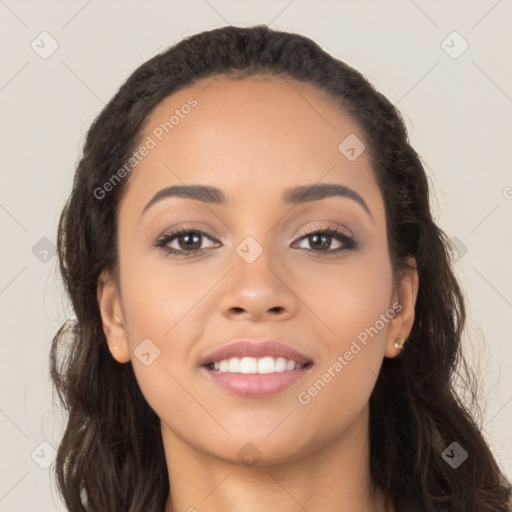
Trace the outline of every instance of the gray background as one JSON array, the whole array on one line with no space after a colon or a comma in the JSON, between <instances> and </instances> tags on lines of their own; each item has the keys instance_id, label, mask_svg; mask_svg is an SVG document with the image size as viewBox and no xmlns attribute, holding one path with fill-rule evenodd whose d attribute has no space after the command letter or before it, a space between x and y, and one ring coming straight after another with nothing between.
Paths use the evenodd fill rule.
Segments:
<instances>
[{"instance_id":1,"label":"gray background","mask_svg":"<svg viewBox=\"0 0 512 512\"><path fill-rule=\"evenodd\" d=\"M512 77L511 0L447 1L405 0L381 1L274 0L237 2L233 0L149 1L30 1L0 0L0 54L1 161L0 218L3 242L0 254L0 304L2 315L0 422L0 511L42 511L65 510L49 477L53 458L52 446L56 448L62 431L62 412L53 405L48 370L48 353L52 336L72 311L63 294L54 251L58 217L70 190L75 165L88 127L111 96L138 65L184 36L228 24L247 26L261 23L309 36L329 52L358 69L402 111L413 144L422 157L435 190L434 211L439 224L453 240L457 256L457 271L468 300L467 352L483 378L482 401L486 438L507 475L512 478L512 375L512 346L510 335L512 325L511 212L512 208L511 141ZM59 45L54 54L46 55L54 41ZM460 55L465 40L470 46ZM451 35L456 30L463 39Z\"/></svg>"}]
</instances>

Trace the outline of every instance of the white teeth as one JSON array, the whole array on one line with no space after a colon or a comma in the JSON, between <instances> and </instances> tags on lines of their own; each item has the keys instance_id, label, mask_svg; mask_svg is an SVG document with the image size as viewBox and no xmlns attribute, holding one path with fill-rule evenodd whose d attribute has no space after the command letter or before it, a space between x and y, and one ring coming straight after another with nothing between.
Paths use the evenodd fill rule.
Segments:
<instances>
[{"instance_id":1,"label":"white teeth","mask_svg":"<svg viewBox=\"0 0 512 512\"><path fill-rule=\"evenodd\" d=\"M228 371L231 372L239 373L240 372L241 362L239 358L234 357L234 358L229 359Z\"/></svg>"},{"instance_id":2,"label":"white teeth","mask_svg":"<svg viewBox=\"0 0 512 512\"><path fill-rule=\"evenodd\" d=\"M287 360L283 357L278 357L275 361L275 365L274 370L277 372L282 372L286 370L287 368ZM296 363L294 361L290 361L290 363ZM294 369L295 365L296 364L294 364L292 369Z\"/></svg>"},{"instance_id":3,"label":"white teeth","mask_svg":"<svg viewBox=\"0 0 512 512\"><path fill-rule=\"evenodd\" d=\"M241 359L240 364L240 373L247 374L252 373L257 373L257 359L249 357L245 357Z\"/></svg>"},{"instance_id":4,"label":"white teeth","mask_svg":"<svg viewBox=\"0 0 512 512\"><path fill-rule=\"evenodd\" d=\"M271 373L289 371L302 368L306 365L297 363L292 360L288 360L283 357L278 357L274 359L272 356L266 356L261 358L247 357L240 358L236 357L219 361L213 363L213 369L222 372L227 372L247 374L267 374Z\"/></svg>"},{"instance_id":5,"label":"white teeth","mask_svg":"<svg viewBox=\"0 0 512 512\"><path fill-rule=\"evenodd\" d=\"M265 374L272 373L275 371L275 367L274 360L272 357L264 357L260 359L259 359L257 363L257 372L260 374Z\"/></svg>"},{"instance_id":6,"label":"white teeth","mask_svg":"<svg viewBox=\"0 0 512 512\"><path fill-rule=\"evenodd\" d=\"M289 360L287 361L286 362L286 370L293 370L295 366L295 362L290 360Z\"/></svg>"}]
</instances>

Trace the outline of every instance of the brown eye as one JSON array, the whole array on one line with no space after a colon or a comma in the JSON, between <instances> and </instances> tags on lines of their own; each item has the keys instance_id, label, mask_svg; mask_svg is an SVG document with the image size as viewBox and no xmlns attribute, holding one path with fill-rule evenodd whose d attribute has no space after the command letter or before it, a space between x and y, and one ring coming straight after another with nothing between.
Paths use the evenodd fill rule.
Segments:
<instances>
[{"instance_id":1,"label":"brown eye","mask_svg":"<svg viewBox=\"0 0 512 512\"><path fill-rule=\"evenodd\" d=\"M176 237L180 249L192 250L196 250L200 249L201 243L202 235L194 232L190 234L180 235Z\"/></svg>"},{"instance_id":2,"label":"brown eye","mask_svg":"<svg viewBox=\"0 0 512 512\"><path fill-rule=\"evenodd\" d=\"M154 246L163 250L169 255L187 256L201 252L205 250L202 245L205 239L213 241L211 237L201 230L182 227L172 232L164 235L154 244ZM170 246L171 242L175 247Z\"/></svg>"},{"instance_id":3,"label":"brown eye","mask_svg":"<svg viewBox=\"0 0 512 512\"><path fill-rule=\"evenodd\" d=\"M308 232L304 232L299 241L307 241L310 248L303 247L305 250L317 253L321 253L332 254L356 248L356 243L353 237L334 228L327 227L329 228L318 229ZM333 239L338 243L338 247L332 249Z\"/></svg>"}]
</instances>

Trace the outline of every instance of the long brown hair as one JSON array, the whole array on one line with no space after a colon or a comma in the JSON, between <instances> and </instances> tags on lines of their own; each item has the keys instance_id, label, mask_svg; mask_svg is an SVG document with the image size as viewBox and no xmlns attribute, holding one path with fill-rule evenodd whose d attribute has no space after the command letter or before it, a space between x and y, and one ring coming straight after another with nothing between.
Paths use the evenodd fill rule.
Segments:
<instances>
[{"instance_id":1,"label":"long brown hair","mask_svg":"<svg viewBox=\"0 0 512 512\"><path fill-rule=\"evenodd\" d=\"M401 115L358 71L323 51L316 43L300 35L273 30L265 26L243 28L228 26L190 36L144 63L133 72L90 127L74 179L73 190L61 214L57 236L60 269L77 318L64 324L54 336L50 357L51 375L59 398L69 415L66 428L58 449L55 471L59 489L70 511L162 512L169 492L169 481L160 429L160 420L141 394L131 363L119 364L108 351L96 295L98 277L103 270L117 270L117 207L129 177L124 179L101 201L94 194L130 157L139 142L140 132L149 114L165 97L202 79L217 76L242 78L261 73L311 84L324 91L361 126L371 158L373 170L385 202L389 251L396 277L405 268L407 256L416 258L420 283L412 332L400 358L385 359L370 400L370 465L372 480L392 499L397 510L447 511L460 512L506 511L511 490L477 424L474 411L465 406L454 388L454 375L464 375L465 393L476 405L477 387L461 353L461 340L465 319L464 298L453 272L447 236L434 222L430 212L428 179L418 156L410 144ZM455 470L440 455L454 441L469 453L468 459Z\"/></svg>"}]
</instances>

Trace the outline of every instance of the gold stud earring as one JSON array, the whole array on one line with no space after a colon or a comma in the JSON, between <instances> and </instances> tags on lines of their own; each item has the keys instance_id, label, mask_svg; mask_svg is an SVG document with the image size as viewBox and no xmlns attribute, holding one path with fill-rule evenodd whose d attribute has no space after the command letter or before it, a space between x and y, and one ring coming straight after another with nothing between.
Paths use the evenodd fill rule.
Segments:
<instances>
[{"instance_id":1,"label":"gold stud earring","mask_svg":"<svg viewBox=\"0 0 512 512\"><path fill-rule=\"evenodd\" d=\"M394 345L395 348L400 350L404 348L403 347L405 343L407 340L407 338L402 339L400 338L396 338Z\"/></svg>"}]
</instances>

